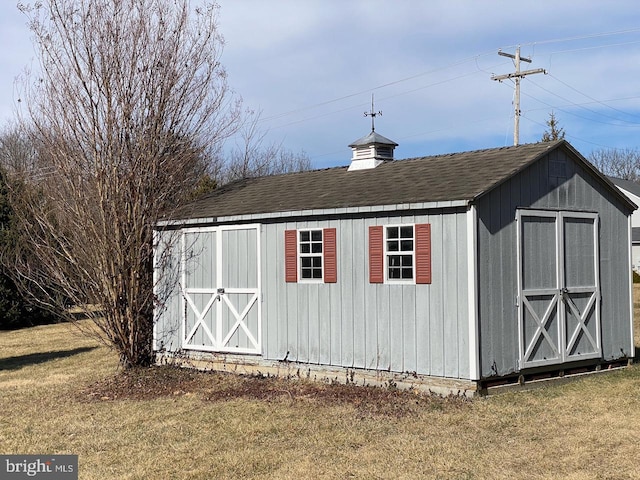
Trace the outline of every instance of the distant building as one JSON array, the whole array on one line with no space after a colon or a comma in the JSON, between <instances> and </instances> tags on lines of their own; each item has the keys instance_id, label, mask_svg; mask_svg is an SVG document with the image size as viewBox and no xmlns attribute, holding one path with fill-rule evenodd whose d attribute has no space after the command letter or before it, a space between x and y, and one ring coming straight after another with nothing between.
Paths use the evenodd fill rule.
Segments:
<instances>
[{"instance_id":1,"label":"distant building","mask_svg":"<svg viewBox=\"0 0 640 480\"><path fill-rule=\"evenodd\" d=\"M640 273L640 210L636 210L631 216L632 232L632 267L636 272ZM635 182L614 177L608 177L624 195L636 205L640 205L640 184Z\"/></svg>"}]
</instances>

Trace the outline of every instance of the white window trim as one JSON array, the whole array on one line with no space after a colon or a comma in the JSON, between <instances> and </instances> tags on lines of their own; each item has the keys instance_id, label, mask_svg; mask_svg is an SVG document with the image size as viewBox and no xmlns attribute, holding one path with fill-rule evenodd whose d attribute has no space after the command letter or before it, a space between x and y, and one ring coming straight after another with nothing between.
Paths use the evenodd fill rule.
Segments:
<instances>
[{"instance_id":1,"label":"white window trim","mask_svg":"<svg viewBox=\"0 0 640 480\"><path fill-rule=\"evenodd\" d=\"M320 284L324 283L325 266L324 261L325 240L323 228L301 228L297 230L297 251L298 273L298 283ZM320 231L322 235L322 250L318 253L301 253L301 232L312 232L314 231ZM321 258L321 278L303 278L302 271L303 271L302 262L302 257L319 257Z\"/></svg>"},{"instance_id":2,"label":"white window trim","mask_svg":"<svg viewBox=\"0 0 640 480\"><path fill-rule=\"evenodd\" d=\"M416 246L415 223L403 223L401 224L389 224L383 225L383 245L384 267L384 280L386 284L393 284L416 285ZM392 252L388 252L387 247L387 236L388 228L400 227L407 227L410 226L413 228L413 234L412 238L413 244L413 250L411 251L412 259L412 279L393 279L389 278L389 255L407 255L410 254L402 251Z\"/></svg>"}]
</instances>

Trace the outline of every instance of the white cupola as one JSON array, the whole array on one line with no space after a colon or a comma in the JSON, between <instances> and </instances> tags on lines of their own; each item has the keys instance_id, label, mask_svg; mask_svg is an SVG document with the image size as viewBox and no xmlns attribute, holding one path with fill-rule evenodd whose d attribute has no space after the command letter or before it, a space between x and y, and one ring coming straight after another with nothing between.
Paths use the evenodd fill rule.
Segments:
<instances>
[{"instance_id":1,"label":"white cupola","mask_svg":"<svg viewBox=\"0 0 640 480\"><path fill-rule=\"evenodd\" d=\"M352 158L348 171L367 169L374 168L384 162L393 160L393 151L398 144L375 132L373 127L371 133L357 140L348 146L352 149Z\"/></svg>"}]
</instances>

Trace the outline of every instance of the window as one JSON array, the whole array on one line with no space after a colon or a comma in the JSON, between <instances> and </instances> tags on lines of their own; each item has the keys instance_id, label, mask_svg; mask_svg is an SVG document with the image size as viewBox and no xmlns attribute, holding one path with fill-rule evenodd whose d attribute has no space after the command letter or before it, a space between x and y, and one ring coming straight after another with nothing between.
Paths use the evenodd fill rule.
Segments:
<instances>
[{"instance_id":1,"label":"window","mask_svg":"<svg viewBox=\"0 0 640 480\"><path fill-rule=\"evenodd\" d=\"M299 238L301 274L300 279L323 279L322 271L323 273L322 262L323 256L322 230L301 230L299 233Z\"/></svg>"},{"instance_id":2,"label":"window","mask_svg":"<svg viewBox=\"0 0 640 480\"><path fill-rule=\"evenodd\" d=\"M337 283L336 242L336 228L326 228L324 229L312 229L290 230L285 231L285 282L308 281L312 282Z\"/></svg>"},{"instance_id":3,"label":"window","mask_svg":"<svg viewBox=\"0 0 640 480\"><path fill-rule=\"evenodd\" d=\"M405 280L414 278L413 266L414 250L414 228L412 224L411 226L400 226L386 227L386 250L387 278L390 280Z\"/></svg>"},{"instance_id":4,"label":"window","mask_svg":"<svg viewBox=\"0 0 640 480\"><path fill-rule=\"evenodd\" d=\"M406 283L431 284L431 224L411 224L409 225L375 226L369 227L369 277L370 283Z\"/></svg>"}]
</instances>

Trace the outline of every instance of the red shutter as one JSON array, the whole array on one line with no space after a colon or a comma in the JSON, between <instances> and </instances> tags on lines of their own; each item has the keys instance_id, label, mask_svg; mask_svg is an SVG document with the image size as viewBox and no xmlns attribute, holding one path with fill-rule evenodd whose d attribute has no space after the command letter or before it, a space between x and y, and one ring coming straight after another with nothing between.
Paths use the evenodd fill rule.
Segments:
<instances>
[{"instance_id":1,"label":"red shutter","mask_svg":"<svg viewBox=\"0 0 640 480\"><path fill-rule=\"evenodd\" d=\"M324 279L324 283L337 283L337 266L336 243L336 228L325 228L323 231L323 235Z\"/></svg>"},{"instance_id":2,"label":"red shutter","mask_svg":"<svg viewBox=\"0 0 640 480\"><path fill-rule=\"evenodd\" d=\"M285 230L285 282L297 282L297 230Z\"/></svg>"},{"instance_id":3,"label":"red shutter","mask_svg":"<svg viewBox=\"0 0 640 480\"><path fill-rule=\"evenodd\" d=\"M369 226L369 279L370 283L384 283L384 263L383 240L383 226Z\"/></svg>"},{"instance_id":4,"label":"red shutter","mask_svg":"<svg viewBox=\"0 0 640 480\"><path fill-rule=\"evenodd\" d=\"M416 284L431 284L432 279L431 264L431 224L415 224L416 248Z\"/></svg>"}]
</instances>

